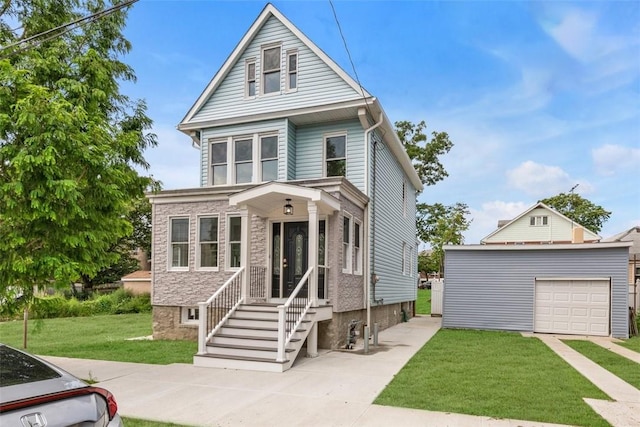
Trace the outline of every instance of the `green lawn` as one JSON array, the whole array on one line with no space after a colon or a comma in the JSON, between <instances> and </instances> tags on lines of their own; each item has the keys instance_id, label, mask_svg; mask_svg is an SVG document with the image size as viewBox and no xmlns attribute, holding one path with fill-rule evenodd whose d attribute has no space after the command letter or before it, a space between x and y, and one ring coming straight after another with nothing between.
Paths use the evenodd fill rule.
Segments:
<instances>
[{"instance_id":1,"label":"green lawn","mask_svg":"<svg viewBox=\"0 0 640 427\"><path fill-rule=\"evenodd\" d=\"M581 400L585 397L608 400L607 396L551 351L544 343L534 338L526 338L517 333L461 330L440 330L408 363L378 397L374 403L384 405L467 414L584 426L606 426L610 425Z\"/></svg>"},{"instance_id":2,"label":"green lawn","mask_svg":"<svg viewBox=\"0 0 640 427\"><path fill-rule=\"evenodd\" d=\"M142 340L130 341L126 339L152 334L152 322L150 313L111 315L77 318L64 318L33 320L29 321L28 342L28 351L35 354L77 358L157 364L184 363L192 363L192 357L197 351L197 343L189 341ZM0 322L0 342L22 349L23 337L23 321Z\"/></svg>"},{"instance_id":3,"label":"green lawn","mask_svg":"<svg viewBox=\"0 0 640 427\"><path fill-rule=\"evenodd\" d=\"M635 387L640 389L640 365L635 362L608 350L590 341L576 340L565 340L563 342L572 348L595 362L604 368Z\"/></svg>"},{"instance_id":4,"label":"green lawn","mask_svg":"<svg viewBox=\"0 0 640 427\"><path fill-rule=\"evenodd\" d=\"M624 342L618 344L627 348L635 351L640 353L640 336L636 336L624 341Z\"/></svg>"},{"instance_id":5,"label":"green lawn","mask_svg":"<svg viewBox=\"0 0 640 427\"><path fill-rule=\"evenodd\" d=\"M418 289L417 293L416 312L417 314L428 315L431 313L431 289Z\"/></svg>"}]
</instances>

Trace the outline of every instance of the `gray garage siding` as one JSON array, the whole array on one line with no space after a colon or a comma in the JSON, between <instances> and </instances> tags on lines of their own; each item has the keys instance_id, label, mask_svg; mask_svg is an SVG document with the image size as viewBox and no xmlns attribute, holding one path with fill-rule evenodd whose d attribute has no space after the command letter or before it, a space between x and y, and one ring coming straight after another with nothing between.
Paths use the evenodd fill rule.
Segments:
<instances>
[{"instance_id":1,"label":"gray garage siding","mask_svg":"<svg viewBox=\"0 0 640 427\"><path fill-rule=\"evenodd\" d=\"M555 277L588 278L599 277L612 278L611 301L611 332L614 337L628 337L628 314L626 288L626 266L628 255L628 247L605 247L603 243L601 248L579 248L563 249L531 248L508 246L501 248L486 246L471 247L467 249L463 246L447 248L445 260L445 279L443 309L443 327L522 331L534 331L534 290L536 278Z\"/></svg>"}]
</instances>

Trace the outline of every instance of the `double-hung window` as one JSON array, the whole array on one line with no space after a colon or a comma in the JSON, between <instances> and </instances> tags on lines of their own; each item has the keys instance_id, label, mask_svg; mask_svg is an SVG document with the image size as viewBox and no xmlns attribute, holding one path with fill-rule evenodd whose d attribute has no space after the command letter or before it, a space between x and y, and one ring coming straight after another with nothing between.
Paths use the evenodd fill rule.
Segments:
<instances>
[{"instance_id":1,"label":"double-hung window","mask_svg":"<svg viewBox=\"0 0 640 427\"><path fill-rule=\"evenodd\" d=\"M287 53L287 91L293 91L297 89L298 60L298 52L295 50L288 50Z\"/></svg>"},{"instance_id":2,"label":"double-hung window","mask_svg":"<svg viewBox=\"0 0 640 427\"><path fill-rule=\"evenodd\" d=\"M189 218L183 217L178 218L170 218L170 247L171 251L170 268L177 270L184 270L188 269L189 251Z\"/></svg>"},{"instance_id":3,"label":"double-hung window","mask_svg":"<svg viewBox=\"0 0 640 427\"><path fill-rule=\"evenodd\" d=\"M244 138L240 139L234 140L234 150L235 172L235 184L245 183L249 183L253 181L253 142L252 138Z\"/></svg>"},{"instance_id":4,"label":"double-hung window","mask_svg":"<svg viewBox=\"0 0 640 427\"><path fill-rule=\"evenodd\" d=\"M351 229L352 219L351 215L345 213L343 216L343 236L342 271L344 273L352 273L352 250Z\"/></svg>"},{"instance_id":5,"label":"double-hung window","mask_svg":"<svg viewBox=\"0 0 640 427\"><path fill-rule=\"evenodd\" d=\"M325 137L325 150L326 176L346 176L346 135L342 134L343 135L333 135Z\"/></svg>"},{"instance_id":6,"label":"double-hung window","mask_svg":"<svg viewBox=\"0 0 640 427\"><path fill-rule=\"evenodd\" d=\"M215 141L211 142L211 154L212 176L211 181L212 185L222 185L227 184L227 140L222 141Z\"/></svg>"},{"instance_id":7,"label":"double-hung window","mask_svg":"<svg viewBox=\"0 0 640 427\"><path fill-rule=\"evenodd\" d=\"M247 97L256 97L256 64L255 59L251 59L246 61L245 71L246 77L246 87L245 92Z\"/></svg>"},{"instance_id":8,"label":"double-hung window","mask_svg":"<svg viewBox=\"0 0 640 427\"><path fill-rule=\"evenodd\" d=\"M353 245L354 251L354 274L362 275L362 250L361 245L363 240L362 237L362 226L360 222L354 219L354 241Z\"/></svg>"},{"instance_id":9,"label":"double-hung window","mask_svg":"<svg viewBox=\"0 0 640 427\"><path fill-rule=\"evenodd\" d=\"M261 175L261 181L264 182L277 180L278 174L278 138L276 134L271 136L260 136L260 143Z\"/></svg>"},{"instance_id":10,"label":"double-hung window","mask_svg":"<svg viewBox=\"0 0 640 427\"><path fill-rule=\"evenodd\" d=\"M211 157L211 170L209 180L210 185L228 185L254 183L274 181L278 179L279 136L274 131L262 134L256 133L238 136L230 136L223 139L209 138Z\"/></svg>"},{"instance_id":11,"label":"double-hung window","mask_svg":"<svg viewBox=\"0 0 640 427\"><path fill-rule=\"evenodd\" d=\"M262 52L262 79L263 81L262 86L264 94L275 93L280 92L281 55L281 46L275 46L273 47L265 48Z\"/></svg>"},{"instance_id":12,"label":"double-hung window","mask_svg":"<svg viewBox=\"0 0 640 427\"><path fill-rule=\"evenodd\" d=\"M237 216L227 216L227 250L228 268L233 269L241 268L241 217Z\"/></svg>"},{"instance_id":13,"label":"double-hung window","mask_svg":"<svg viewBox=\"0 0 640 427\"><path fill-rule=\"evenodd\" d=\"M198 267L205 269L218 267L218 216L202 216L198 218Z\"/></svg>"}]
</instances>

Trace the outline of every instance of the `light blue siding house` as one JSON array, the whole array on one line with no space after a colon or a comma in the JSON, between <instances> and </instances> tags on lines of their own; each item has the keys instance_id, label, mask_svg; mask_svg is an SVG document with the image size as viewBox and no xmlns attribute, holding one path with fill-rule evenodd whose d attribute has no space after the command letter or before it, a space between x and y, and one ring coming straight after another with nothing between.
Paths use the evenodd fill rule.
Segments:
<instances>
[{"instance_id":1,"label":"light blue siding house","mask_svg":"<svg viewBox=\"0 0 640 427\"><path fill-rule=\"evenodd\" d=\"M371 327L376 323L381 329L397 323L413 312L416 295L416 260L415 199L423 185L378 100L366 91L275 8L267 5L178 126L200 151L201 184L199 188L165 191L149 196L153 205L153 313L155 338L197 338L200 347L193 363L204 366L280 371L288 369L304 346L307 356L316 356L318 349L345 346L350 322L356 320Z\"/></svg>"}]
</instances>

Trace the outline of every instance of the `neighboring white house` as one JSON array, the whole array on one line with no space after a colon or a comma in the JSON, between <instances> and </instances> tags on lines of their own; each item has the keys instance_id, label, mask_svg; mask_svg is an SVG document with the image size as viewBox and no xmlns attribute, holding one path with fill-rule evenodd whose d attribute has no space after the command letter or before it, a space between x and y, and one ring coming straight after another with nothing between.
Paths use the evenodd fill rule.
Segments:
<instances>
[{"instance_id":1,"label":"neighboring white house","mask_svg":"<svg viewBox=\"0 0 640 427\"><path fill-rule=\"evenodd\" d=\"M378 100L364 89L274 7L267 5L178 126L200 151L200 188L165 191L148 196L153 204L153 333L156 338L198 339L199 349L195 361L198 365L281 371L289 369L305 340L307 355L316 356L318 347L333 348L345 345L350 321L357 320L383 328L401 322L403 313L412 314L416 297L417 263L415 200L423 185Z\"/></svg>"},{"instance_id":2,"label":"neighboring white house","mask_svg":"<svg viewBox=\"0 0 640 427\"><path fill-rule=\"evenodd\" d=\"M601 238L595 233L585 228L543 203L538 202L515 218L507 221L503 220L498 221L498 228L490 234L481 240L481 244L552 244L575 243L589 243L598 242Z\"/></svg>"}]
</instances>

